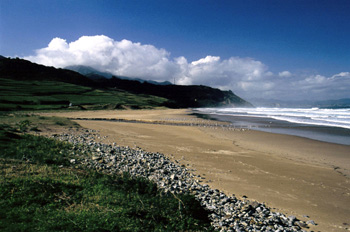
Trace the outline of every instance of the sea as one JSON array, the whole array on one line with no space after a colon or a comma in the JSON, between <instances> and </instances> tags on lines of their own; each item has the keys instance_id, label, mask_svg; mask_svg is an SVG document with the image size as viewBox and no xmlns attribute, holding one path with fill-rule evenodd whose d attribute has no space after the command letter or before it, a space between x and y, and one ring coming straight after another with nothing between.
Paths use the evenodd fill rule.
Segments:
<instances>
[{"instance_id":1,"label":"sea","mask_svg":"<svg viewBox=\"0 0 350 232\"><path fill-rule=\"evenodd\" d=\"M254 108L199 108L195 109L195 113L212 119L230 122L233 127L243 128L274 133L285 134L297 136L327 142L346 145L350 145L350 108L333 109L329 108L275 108L258 107Z\"/></svg>"}]
</instances>

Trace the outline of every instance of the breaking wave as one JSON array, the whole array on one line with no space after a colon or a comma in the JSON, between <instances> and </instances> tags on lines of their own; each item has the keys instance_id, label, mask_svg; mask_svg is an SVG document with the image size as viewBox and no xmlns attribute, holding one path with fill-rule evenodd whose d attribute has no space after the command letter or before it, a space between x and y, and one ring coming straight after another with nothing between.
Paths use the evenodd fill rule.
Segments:
<instances>
[{"instance_id":1,"label":"breaking wave","mask_svg":"<svg viewBox=\"0 0 350 232\"><path fill-rule=\"evenodd\" d=\"M292 123L313 125L322 126L335 127L339 127L343 128L350 129L350 108L340 109L331 109L309 108L271 108L260 107L256 108L201 108L197 110L203 113L210 114L224 115L241 116L252 117L271 118L277 120L283 121L287 121Z\"/></svg>"}]
</instances>

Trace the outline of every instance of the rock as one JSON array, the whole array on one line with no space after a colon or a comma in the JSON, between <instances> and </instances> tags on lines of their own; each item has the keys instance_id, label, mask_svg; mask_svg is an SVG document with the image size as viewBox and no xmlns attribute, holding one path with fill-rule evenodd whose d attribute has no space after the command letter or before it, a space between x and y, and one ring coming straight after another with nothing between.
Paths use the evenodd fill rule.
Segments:
<instances>
[{"instance_id":1,"label":"rock","mask_svg":"<svg viewBox=\"0 0 350 232\"><path fill-rule=\"evenodd\" d=\"M308 228L308 226L305 222L301 221L297 221L295 224L302 228Z\"/></svg>"},{"instance_id":2,"label":"rock","mask_svg":"<svg viewBox=\"0 0 350 232\"><path fill-rule=\"evenodd\" d=\"M259 206L259 203L255 201L254 201L250 203L251 207L255 209Z\"/></svg>"},{"instance_id":3,"label":"rock","mask_svg":"<svg viewBox=\"0 0 350 232\"><path fill-rule=\"evenodd\" d=\"M94 161L95 160L100 160L102 158L98 156L92 156L92 158L90 158Z\"/></svg>"},{"instance_id":4,"label":"rock","mask_svg":"<svg viewBox=\"0 0 350 232\"><path fill-rule=\"evenodd\" d=\"M310 220L305 223L307 224L316 225L316 223L312 220Z\"/></svg>"},{"instance_id":5,"label":"rock","mask_svg":"<svg viewBox=\"0 0 350 232\"><path fill-rule=\"evenodd\" d=\"M114 164L114 162L109 162L106 166L109 168L113 166Z\"/></svg>"}]
</instances>

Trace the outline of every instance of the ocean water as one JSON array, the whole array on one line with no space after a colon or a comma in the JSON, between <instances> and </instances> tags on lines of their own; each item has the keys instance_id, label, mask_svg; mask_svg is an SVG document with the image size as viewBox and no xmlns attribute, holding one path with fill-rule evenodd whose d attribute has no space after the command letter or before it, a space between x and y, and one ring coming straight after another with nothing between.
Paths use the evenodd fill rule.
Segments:
<instances>
[{"instance_id":1,"label":"ocean water","mask_svg":"<svg viewBox=\"0 0 350 232\"><path fill-rule=\"evenodd\" d=\"M241 127L245 127L250 129L277 133L294 135L327 142L350 145L350 108L338 109L303 108L272 108L258 107L256 108L200 108L196 109L196 113L204 114L214 119L232 122L232 126Z\"/></svg>"}]
</instances>

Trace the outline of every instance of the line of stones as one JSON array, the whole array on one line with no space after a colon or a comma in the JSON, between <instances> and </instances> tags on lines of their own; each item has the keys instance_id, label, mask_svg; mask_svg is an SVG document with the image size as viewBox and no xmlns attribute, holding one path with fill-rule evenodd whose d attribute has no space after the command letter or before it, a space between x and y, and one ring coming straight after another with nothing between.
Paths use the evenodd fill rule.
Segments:
<instances>
[{"instance_id":1,"label":"line of stones","mask_svg":"<svg viewBox=\"0 0 350 232\"><path fill-rule=\"evenodd\" d=\"M287 216L278 212L274 212L264 204L259 202L239 199L234 196L228 196L222 192L216 189L212 189L206 184L201 184L201 181L191 172L193 171L178 163L178 161L173 162L163 154L146 152L140 148L132 149L128 147L117 146L116 144L107 144L96 142L96 138L102 139L94 130L87 130L77 135L70 134L52 135L53 138L65 141L72 143L75 151L80 154L88 154L85 156L70 160L71 164L80 165L108 173L118 173L127 172L132 176L139 176L147 178L156 183L159 188L166 192L171 192L175 194L188 193L194 195L203 207L210 212L209 217L214 228L220 231L303 231L304 228L308 228L308 224L316 224L311 220L307 222L299 220L294 216Z\"/></svg>"}]
</instances>

